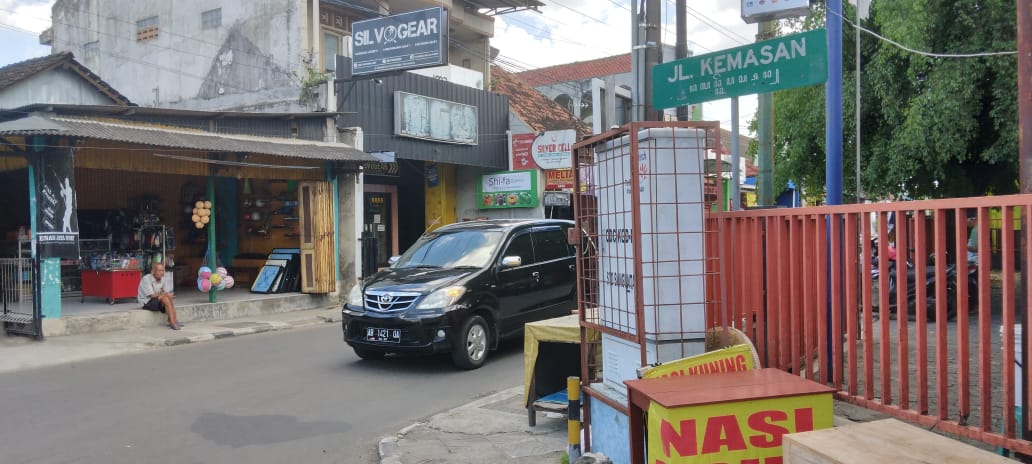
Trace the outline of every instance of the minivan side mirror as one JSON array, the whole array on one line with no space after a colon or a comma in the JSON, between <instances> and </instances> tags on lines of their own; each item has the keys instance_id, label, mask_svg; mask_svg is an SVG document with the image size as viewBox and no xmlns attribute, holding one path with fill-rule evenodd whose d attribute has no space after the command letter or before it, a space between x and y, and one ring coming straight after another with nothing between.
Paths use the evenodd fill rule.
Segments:
<instances>
[{"instance_id":1,"label":"minivan side mirror","mask_svg":"<svg viewBox=\"0 0 1032 464\"><path fill-rule=\"evenodd\" d=\"M400 259L400 255L394 255L396 256L391 256L388 260L388 264L393 267Z\"/></svg>"},{"instance_id":2,"label":"minivan side mirror","mask_svg":"<svg viewBox=\"0 0 1032 464\"><path fill-rule=\"evenodd\" d=\"M522 260L520 256L506 256L502 258L501 263L502 268L510 268L517 267L522 265Z\"/></svg>"}]
</instances>

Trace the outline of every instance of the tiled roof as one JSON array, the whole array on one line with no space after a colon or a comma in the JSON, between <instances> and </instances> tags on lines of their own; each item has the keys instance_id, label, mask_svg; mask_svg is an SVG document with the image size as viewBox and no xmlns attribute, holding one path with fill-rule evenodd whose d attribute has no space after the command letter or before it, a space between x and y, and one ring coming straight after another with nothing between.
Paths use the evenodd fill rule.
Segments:
<instances>
[{"instance_id":1,"label":"tiled roof","mask_svg":"<svg viewBox=\"0 0 1032 464\"><path fill-rule=\"evenodd\" d=\"M507 72L496 66L491 67L491 90L495 92L509 97L510 109L535 131L541 131L571 129L577 130L578 139L591 135L590 127L571 115L557 103L553 101L529 85L514 74Z\"/></svg>"},{"instance_id":2,"label":"tiled roof","mask_svg":"<svg viewBox=\"0 0 1032 464\"><path fill-rule=\"evenodd\" d=\"M87 68L75 60L71 52L67 51L14 63L0 68L0 91L17 83L43 72L60 67L76 73L93 86L101 93L112 99L115 105L128 106L132 104L128 98L120 93Z\"/></svg>"},{"instance_id":3,"label":"tiled roof","mask_svg":"<svg viewBox=\"0 0 1032 464\"><path fill-rule=\"evenodd\" d=\"M592 60L576 62L535 69L519 73L518 76L532 87L538 87L543 85L584 80L590 78L631 72L631 53Z\"/></svg>"}]
</instances>

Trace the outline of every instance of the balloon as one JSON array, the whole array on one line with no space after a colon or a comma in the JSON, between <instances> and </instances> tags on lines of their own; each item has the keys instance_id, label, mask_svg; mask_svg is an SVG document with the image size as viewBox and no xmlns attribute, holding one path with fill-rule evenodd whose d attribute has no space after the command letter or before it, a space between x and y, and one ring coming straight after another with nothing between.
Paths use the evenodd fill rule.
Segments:
<instances>
[{"instance_id":1,"label":"balloon","mask_svg":"<svg viewBox=\"0 0 1032 464\"><path fill-rule=\"evenodd\" d=\"M193 214L191 218L192 222L196 223L199 222L200 222L200 216L196 214Z\"/></svg>"},{"instance_id":2,"label":"balloon","mask_svg":"<svg viewBox=\"0 0 1032 464\"><path fill-rule=\"evenodd\" d=\"M202 217L200 222L203 224L208 224L210 221L210 217L208 216L204 216Z\"/></svg>"},{"instance_id":3,"label":"balloon","mask_svg":"<svg viewBox=\"0 0 1032 464\"><path fill-rule=\"evenodd\" d=\"M209 279L212 274L210 267L206 266L201 266L198 271L198 276L201 278L206 280Z\"/></svg>"},{"instance_id":4,"label":"balloon","mask_svg":"<svg viewBox=\"0 0 1032 464\"><path fill-rule=\"evenodd\" d=\"M209 279L212 285L218 286L223 280L222 276L216 273L212 274L211 273L208 279Z\"/></svg>"},{"instance_id":5,"label":"balloon","mask_svg":"<svg viewBox=\"0 0 1032 464\"><path fill-rule=\"evenodd\" d=\"M231 276L229 276L228 275L224 277L223 282L226 288L231 288L234 286L235 282L234 278Z\"/></svg>"},{"instance_id":6,"label":"balloon","mask_svg":"<svg viewBox=\"0 0 1032 464\"><path fill-rule=\"evenodd\" d=\"M223 281L219 281L221 282L218 285L214 285L214 283L212 288L213 288L216 290L224 290L225 288L225 282Z\"/></svg>"},{"instance_id":7,"label":"balloon","mask_svg":"<svg viewBox=\"0 0 1032 464\"><path fill-rule=\"evenodd\" d=\"M228 270L224 267L220 266L216 268L216 273L224 277L228 275Z\"/></svg>"},{"instance_id":8,"label":"balloon","mask_svg":"<svg viewBox=\"0 0 1032 464\"><path fill-rule=\"evenodd\" d=\"M204 204L204 208L209 209L213 208L212 207L212 202L210 201L205 201Z\"/></svg>"},{"instance_id":9,"label":"balloon","mask_svg":"<svg viewBox=\"0 0 1032 464\"><path fill-rule=\"evenodd\" d=\"M210 281L209 280L201 279L200 286L201 284L201 291L204 292L208 292L210 291L212 286Z\"/></svg>"},{"instance_id":10,"label":"balloon","mask_svg":"<svg viewBox=\"0 0 1032 464\"><path fill-rule=\"evenodd\" d=\"M197 229L201 229L204 227L204 223L200 222L197 222L196 221L195 226Z\"/></svg>"},{"instance_id":11,"label":"balloon","mask_svg":"<svg viewBox=\"0 0 1032 464\"><path fill-rule=\"evenodd\" d=\"M199 209L204 208L204 202L202 201L198 201L195 203L195 207Z\"/></svg>"}]
</instances>

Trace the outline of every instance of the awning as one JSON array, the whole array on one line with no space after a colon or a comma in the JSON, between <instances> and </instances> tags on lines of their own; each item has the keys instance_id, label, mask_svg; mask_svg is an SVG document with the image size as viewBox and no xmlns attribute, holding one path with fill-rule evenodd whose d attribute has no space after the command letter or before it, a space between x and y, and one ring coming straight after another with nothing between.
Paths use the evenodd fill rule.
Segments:
<instances>
[{"instance_id":1,"label":"awning","mask_svg":"<svg viewBox=\"0 0 1032 464\"><path fill-rule=\"evenodd\" d=\"M22 136L45 135L94 139L170 148L192 149L202 151L262 154L297 158L355 162L376 162L376 158L349 145L339 143L319 142L307 140L214 133L199 130L107 119L102 120L86 118L33 114L19 119L0 123L0 136Z\"/></svg>"}]
</instances>

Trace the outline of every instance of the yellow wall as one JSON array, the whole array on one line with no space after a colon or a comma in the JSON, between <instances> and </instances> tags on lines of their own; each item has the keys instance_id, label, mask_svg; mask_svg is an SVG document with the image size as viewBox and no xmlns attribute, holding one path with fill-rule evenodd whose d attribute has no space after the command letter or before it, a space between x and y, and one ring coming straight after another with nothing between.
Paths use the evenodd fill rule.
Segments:
<instances>
[{"instance_id":1,"label":"yellow wall","mask_svg":"<svg viewBox=\"0 0 1032 464\"><path fill-rule=\"evenodd\" d=\"M455 166L451 165L436 163L437 173L437 185L432 187L424 180L425 196L425 224L427 232L438 227L456 222L456 199L457 191ZM432 166L428 162L427 167Z\"/></svg>"}]
</instances>

